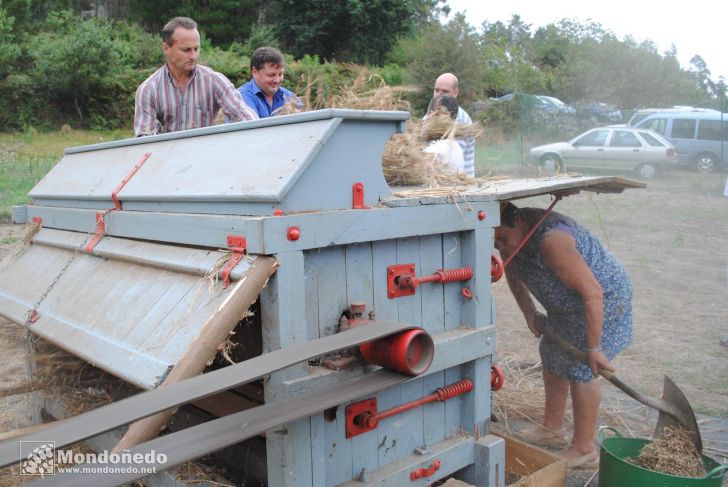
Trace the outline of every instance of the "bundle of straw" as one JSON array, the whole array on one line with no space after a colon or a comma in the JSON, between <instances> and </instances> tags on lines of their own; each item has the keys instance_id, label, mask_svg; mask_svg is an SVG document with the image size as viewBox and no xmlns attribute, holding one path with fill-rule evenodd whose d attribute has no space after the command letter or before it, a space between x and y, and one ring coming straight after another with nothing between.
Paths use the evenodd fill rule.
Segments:
<instances>
[{"instance_id":1,"label":"bundle of straw","mask_svg":"<svg viewBox=\"0 0 728 487\"><path fill-rule=\"evenodd\" d=\"M625 459L630 463L654 471L682 477L702 477L707 473L701 457L697 450L689 432L681 428L666 427L660 436L644 446L637 457Z\"/></svg>"},{"instance_id":2,"label":"bundle of straw","mask_svg":"<svg viewBox=\"0 0 728 487\"><path fill-rule=\"evenodd\" d=\"M476 183L474 179L464 174L453 173L449 164L439 161L435 155L423 151L432 140L474 137L480 134L481 130L478 124L462 125L455 122L442 107L435 113L430 115L423 121L409 120L405 133L394 135L385 146L382 157L382 162L385 178L390 185L400 186L413 185L422 185L432 187L460 185L472 185Z\"/></svg>"}]
</instances>

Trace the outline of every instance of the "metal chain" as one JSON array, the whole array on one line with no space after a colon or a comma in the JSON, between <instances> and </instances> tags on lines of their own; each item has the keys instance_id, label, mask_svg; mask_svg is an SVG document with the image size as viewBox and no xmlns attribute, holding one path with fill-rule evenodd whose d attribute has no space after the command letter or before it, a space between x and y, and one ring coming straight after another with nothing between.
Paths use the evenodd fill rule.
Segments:
<instances>
[{"instance_id":1,"label":"metal chain","mask_svg":"<svg viewBox=\"0 0 728 487\"><path fill-rule=\"evenodd\" d=\"M29 327L37 320L39 307L47 297L74 261L78 255L96 233L96 228L88 233L86 237L74 251L69 259L31 309L26 313L24 326L27 332L29 340L33 343L37 342L39 337L34 336ZM111 208L106 210L102 213L100 221L106 223L105 219L110 212L115 210L115 208Z\"/></svg>"}]
</instances>

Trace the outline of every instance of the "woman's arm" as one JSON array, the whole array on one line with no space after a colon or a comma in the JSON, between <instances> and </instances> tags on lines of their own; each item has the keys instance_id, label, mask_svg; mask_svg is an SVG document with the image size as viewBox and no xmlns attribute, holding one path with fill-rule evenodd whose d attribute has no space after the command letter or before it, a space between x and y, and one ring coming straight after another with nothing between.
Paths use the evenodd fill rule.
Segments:
<instances>
[{"instance_id":1,"label":"woman's arm","mask_svg":"<svg viewBox=\"0 0 728 487\"><path fill-rule=\"evenodd\" d=\"M527 326L536 337L541 337L541 327L546 323L546 317L538 311L526 286L517 276L514 270L506 266L505 272L509 287L516 301L526 320Z\"/></svg>"},{"instance_id":2,"label":"woman's arm","mask_svg":"<svg viewBox=\"0 0 728 487\"><path fill-rule=\"evenodd\" d=\"M603 289L576 248L576 243L573 237L568 233L560 231L547 232L540 248L545 265L553 271L566 287L576 292L582 299L584 307L586 322L586 340L589 364L594 375L598 375L597 367L614 371L613 367L607 358L603 354L600 347L604 317Z\"/></svg>"}]
</instances>

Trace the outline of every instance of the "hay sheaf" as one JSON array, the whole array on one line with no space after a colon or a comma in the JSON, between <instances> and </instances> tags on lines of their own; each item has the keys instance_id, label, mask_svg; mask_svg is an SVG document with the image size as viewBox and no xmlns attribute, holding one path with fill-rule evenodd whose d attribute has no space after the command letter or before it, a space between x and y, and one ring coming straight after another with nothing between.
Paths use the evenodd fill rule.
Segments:
<instances>
[{"instance_id":1,"label":"hay sheaf","mask_svg":"<svg viewBox=\"0 0 728 487\"><path fill-rule=\"evenodd\" d=\"M439 112L422 121L410 120L404 133L394 135L386 144L382 156L382 164L385 178L390 185L399 186L407 186L411 185L435 187L450 186L467 186L477 184L477 180L464 174L453 173L449 165L440 161L434 154L423 152L431 141L442 139L456 139L476 137L482 132L479 124L466 125L458 124L445 113Z\"/></svg>"},{"instance_id":2,"label":"hay sheaf","mask_svg":"<svg viewBox=\"0 0 728 487\"><path fill-rule=\"evenodd\" d=\"M666 427L661 435L643 447L638 456L625 459L630 463L653 471L677 476L694 478L703 476L707 473L701 457L692 440L689 432L681 428Z\"/></svg>"}]
</instances>

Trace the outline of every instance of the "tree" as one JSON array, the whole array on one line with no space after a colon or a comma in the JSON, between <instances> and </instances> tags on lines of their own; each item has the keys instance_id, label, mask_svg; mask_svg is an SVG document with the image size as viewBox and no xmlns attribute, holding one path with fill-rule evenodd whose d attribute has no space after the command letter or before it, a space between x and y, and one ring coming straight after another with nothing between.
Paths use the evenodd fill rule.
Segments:
<instances>
[{"instance_id":1,"label":"tree","mask_svg":"<svg viewBox=\"0 0 728 487\"><path fill-rule=\"evenodd\" d=\"M546 85L545 73L541 71L533 60L533 42L530 31L530 25L524 23L518 15L514 15L507 25L500 22L492 24L485 22L482 27L481 43L484 47L487 71L484 78L494 92L500 94L513 92L534 93L544 92Z\"/></svg>"},{"instance_id":2,"label":"tree","mask_svg":"<svg viewBox=\"0 0 728 487\"><path fill-rule=\"evenodd\" d=\"M87 105L105 91L107 84L113 80L112 73L118 62L118 54L113 48L110 23L94 19L84 21L73 15L69 10L58 13L51 13L47 20L48 29L34 37L29 47L29 53L34 63L32 74L38 89L42 90L51 104L69 100L79 120L83 122Z\"/></svg>"},{"instance_id":3,"label":"tree","mask_svg":"<svg viewBox=\"0 0 728 487\"><path fill-rule=\"evenodd\" d=\"M151 32L159 33L167 22L175 16L186 16L195 20L198 24L198 29L216 45L228 46L233 42L243 42L248 39L263 7L261 2L257 0L156 0L152 2L145 0L128 0L131 19L139 22Z\"/></svg>"},{"instance_id":4,"label":"tree","mask_svg":"<svg viewBox=\"0 0 728 487\"><path fill-rule=\"evenodd\" d=\"M418 101L419 106L425 105L432 95L432 88L437 77L442 73L451 72L458 77L460 93L458 99L461 103L476 100L482 93L484 70L483 54L480 45L480 40L474 28L468 24L462 14L458 14L446 24L434 23L424 28L418 37L403 39L399 47L402 59L413 82L424 89Z\"/></svg>"},{"instance_id":5,"label":"tree","mask_svg":"<svg viewBox=\"0 0 728 487\"><path fill-rule=\"evenodd\" d=\"M273 27L277 38L281 40L283 47L297 58L307 55L316 55L323 61L347 61L382 65L386 55L399 37L411 33L416 26L427 21L425 7L431 8L439 4L441 0L343 0L336 2L325 0L275 0L271 5L268 16L274 20Z\"/></svg>"},{"instance_id":6,"label":"tree","mask_svg":"<svg viewBox=\"0 0 728 487\"><path fill-rule=\"evenodd\" d=\"M13 33L14 17L8 15L8 13L0 4L0 79L4 78L10 71L10 68L20 55L20 48L16 43Z\"/></svg>"}]
</instances>

